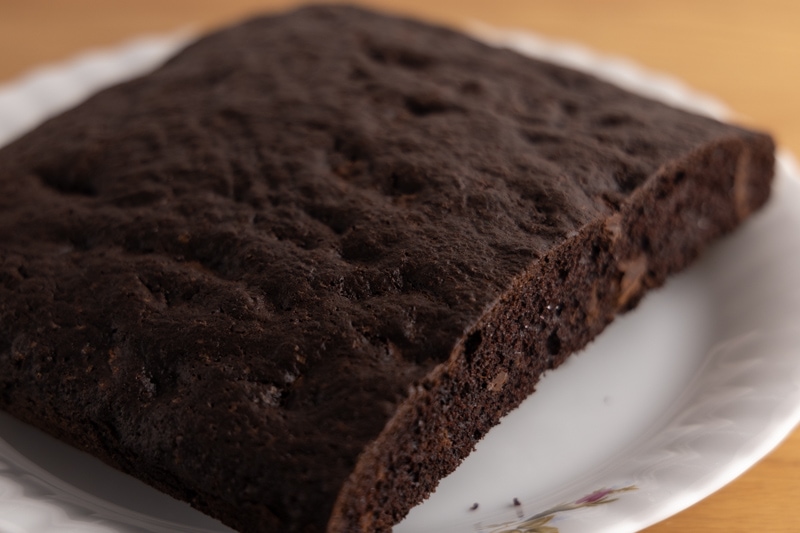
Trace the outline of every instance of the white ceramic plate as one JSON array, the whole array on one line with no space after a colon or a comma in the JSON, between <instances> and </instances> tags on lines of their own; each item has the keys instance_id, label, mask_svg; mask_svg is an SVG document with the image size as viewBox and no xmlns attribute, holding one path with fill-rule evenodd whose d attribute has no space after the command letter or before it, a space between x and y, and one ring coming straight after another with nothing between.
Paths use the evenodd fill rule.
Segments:
<instances>
[{"instance_id":1,"label":"white ceramic plate","mask_svg":"<svg viewBox=\"0 0 800 533\"><path fill-rule=\"evenodd\" d=\"M794 278L800 269L800 206L800 183L790 157L783 155L772 203L736 234L715 246L693 267L647 297L636 311L619 319L586 350L543 379L536 393L492 431L458 470L440 484L439 490L396 528L397 533L565 533L632 532L672 515L728 483L778 444L800 420L800 287ZM0 533L36 533L225 532L225 526L0 413ZM184 35L143 40L40 71L0 89L0 145L109 83L144 72L173 52L185 39ZM625 61L600 57L580 47L550 43L529 35L479 27L474 30L485 39L589 71L670 103L716 116L725 115L724 107L708 97L696 95L674 80L648 73Z\"/></svg>"}]
</instances>

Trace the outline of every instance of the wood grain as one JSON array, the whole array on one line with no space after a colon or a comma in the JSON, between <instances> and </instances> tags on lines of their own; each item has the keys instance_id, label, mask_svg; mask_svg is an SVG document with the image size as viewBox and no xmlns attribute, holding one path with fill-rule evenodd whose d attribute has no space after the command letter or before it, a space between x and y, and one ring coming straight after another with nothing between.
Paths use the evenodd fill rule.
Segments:
<instances>
[{"instance_id":1,"label":"wood grain","mask_svg":"<svg viewBox=\"0 0 800 533\"><path fill-rule=\"evenodd\" d=\"M718 97L737 110L743 122L772 132L785 147L800 155L800 3L793 0L673 0L667 1L599 0L376 0L362 3L455 26L478 20L497 26L530 29L552 38L580 42L601 52L625 56L651 68L675 75L694 87ZM114 0L0 0L0 83L42 64L61 60L87 49L112 45L141 34L169 32L183 27L202 30L224 24L263 10L275 10L298 4L289 0ZM691 508L646 530L650 533L683 532L791 532L800 531L800 507L795 503L800 495L800 431L796 431L778 449L733 483Z\"/></svg>"}]
</instances>

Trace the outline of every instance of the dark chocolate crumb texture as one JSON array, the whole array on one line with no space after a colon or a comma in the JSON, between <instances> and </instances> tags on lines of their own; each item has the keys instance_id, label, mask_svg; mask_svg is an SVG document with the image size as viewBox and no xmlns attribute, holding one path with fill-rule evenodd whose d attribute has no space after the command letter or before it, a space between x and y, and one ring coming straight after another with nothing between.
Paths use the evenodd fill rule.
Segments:
<instances>
[{"instance_id":1,"label":"dark chocolate crumb texture","mask_svg":"<svg viewBox=\"0 0 800 533\"><path fill-rule=\"evenodd\" d=\"M460 463L489 428L533 391L538 378L595 337L618 312L633 308L644 293L693 260L709 241L731 230L768 198L774 147L770 138L642 99L590 76L486 46L453 31L346 7L309 7L280 16L260 17L202 38L151 74L104 91L0 151L0 404L4 409L244 532L386 532Z\"/></svg>"}]
</instances>

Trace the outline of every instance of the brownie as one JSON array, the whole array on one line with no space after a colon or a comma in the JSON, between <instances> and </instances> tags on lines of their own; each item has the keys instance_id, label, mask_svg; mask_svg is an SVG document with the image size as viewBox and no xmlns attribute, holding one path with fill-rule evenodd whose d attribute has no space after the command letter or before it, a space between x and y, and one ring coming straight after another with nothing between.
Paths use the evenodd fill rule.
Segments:
<instances>
[{"instance_id":1,"label":"brownie","mask_svg":"<svg viewBox=\"0 0 800 533\"><path fill-rule=\"evenodd\" d=\"M282 15L259 17L199 39L151 74L104 91L0 150L0 407L244 532L386 532L458 465L486 432L533 391L538 378L596 336L618 312L633 309L644 293L690 263L710 241L728 232L767 200L774 162L771 138L643 99L585 74L484 45L453 31L350 7L308 7Z\"/></svg>"}]
</instances>

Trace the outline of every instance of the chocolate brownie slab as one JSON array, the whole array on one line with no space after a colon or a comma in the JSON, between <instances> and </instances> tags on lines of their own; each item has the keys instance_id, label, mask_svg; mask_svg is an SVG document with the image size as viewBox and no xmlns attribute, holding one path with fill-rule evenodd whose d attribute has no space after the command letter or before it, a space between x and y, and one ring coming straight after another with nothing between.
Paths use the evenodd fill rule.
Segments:
<instances>
[{"instance_id":1,"label":"chocolate brownie slab","mask_svg":"<svg viewBox=\"0 0 800 533\"><path fill-rule=\"evenodd\" d=\"M730 230L768 199L774 148L768 137L666 107L573 71L483 45L449 30L345 7L311 7L284 15L258 18L200 39L152 74L104 91L0 151L0 404L4 409L245 532L385 532L456 467L491 426L532 392L540 375L592 340L617 313L634 307L644 293L693 260L707 243Z\"/></svg>"}]
</instances>

